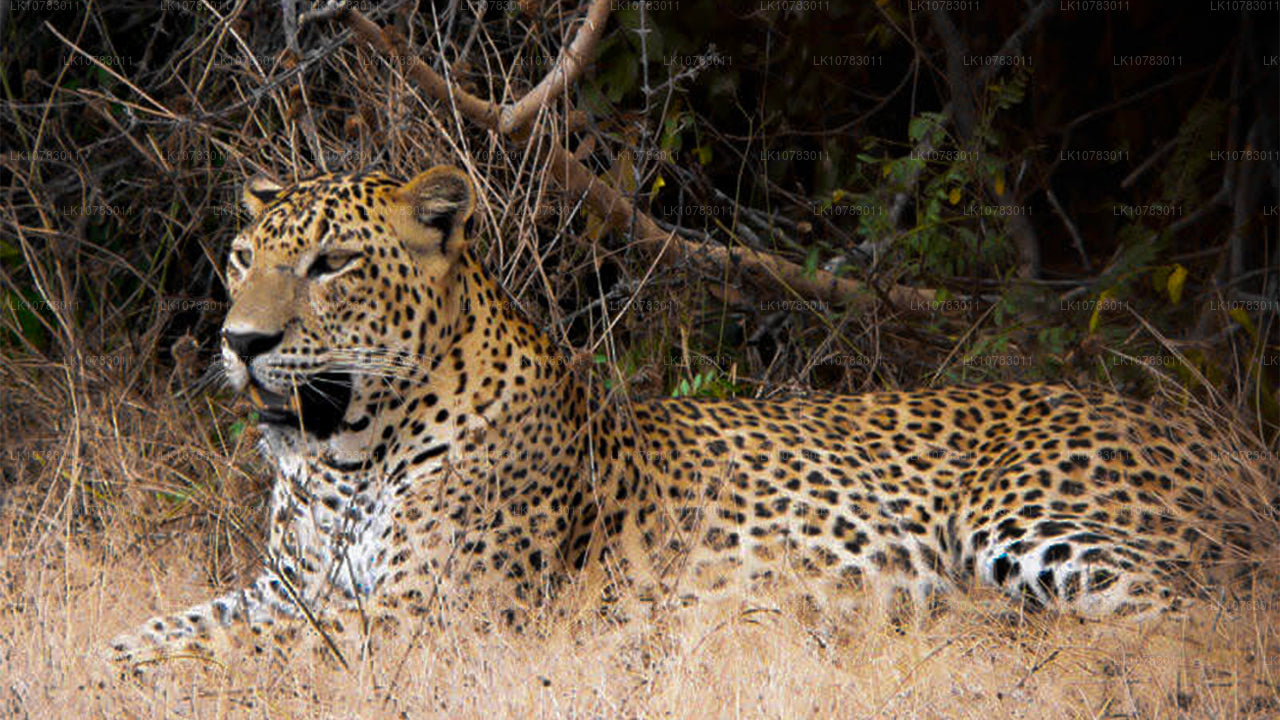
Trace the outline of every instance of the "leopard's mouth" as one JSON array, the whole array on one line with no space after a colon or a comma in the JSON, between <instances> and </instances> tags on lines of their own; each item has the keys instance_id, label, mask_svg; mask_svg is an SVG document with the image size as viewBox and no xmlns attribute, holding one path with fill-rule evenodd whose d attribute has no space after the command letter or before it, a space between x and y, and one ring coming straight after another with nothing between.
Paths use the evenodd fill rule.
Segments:
<instances>
[{"instance_id":1,"label":"leopard's mouth","mask_svg":"<svg viewBox=\"0 0 1280 720\"><path fill-rule=\"evenodd\" d=\"M340 427L351 400L352 390L352 378L348 373L326 372L309 377L305 383L297 385L289 396L263 388L256 379L251 379L246 390L258 414L259 422L269 425L293 427L323 440L331 435Z\"/></svg>"}]
</instances>

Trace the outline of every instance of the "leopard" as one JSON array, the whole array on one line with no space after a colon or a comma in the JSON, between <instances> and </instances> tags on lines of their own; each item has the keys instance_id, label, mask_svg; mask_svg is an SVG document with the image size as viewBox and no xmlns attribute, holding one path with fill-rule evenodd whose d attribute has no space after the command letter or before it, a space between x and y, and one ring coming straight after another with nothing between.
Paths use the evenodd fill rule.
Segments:
<instances>
[{"instance_id":1,"label":"leopard","mask_svg":"<svg viewBox=\"0 0 1280 720\"><path fill-rule=\"evenodd\" d=\"M1238 577L1265 537L1248 497L1274 498L1274 469L1221 424L1154 402L1062 383L1006 382L839 394L805 391L770 397L634 397L593 379L590 364L562 346L485 268L467 231L478 200L471 174L453 166L436 166L405 182L381 171L325 174L284 186L260 175L246 182L241 195L250 220L231 242L225 273L230 302L219 337L221 371L231 391L254 407L262 455L273 468L262 571L243 587L177 613L159 616L108 642L110 659L131 668L173 657L284 653L309 642L329 654L343 650L332 638L443 625L460 616L523 630L542 606L575 592L604 608L626 594L641 610L756 598L790 583L821 608L856 608L879 596L917 606L980 589L1036 609L1141 622L1186 613L1210 588Z\"/></svg>"}]
</instances>

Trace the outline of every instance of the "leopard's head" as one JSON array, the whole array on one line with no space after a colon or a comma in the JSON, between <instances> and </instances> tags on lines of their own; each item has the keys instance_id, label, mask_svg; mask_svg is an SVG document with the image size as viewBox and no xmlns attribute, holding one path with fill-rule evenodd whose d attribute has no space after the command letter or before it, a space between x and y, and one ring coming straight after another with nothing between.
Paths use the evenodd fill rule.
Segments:
<instances>
[{"instance_id":1,"label":"leopard's head","mask_svg":"<svg viewBox=\"0 0 1280 720\"><path fill-rule=\"evenodd\" d=\"M243 202L254 219L232 242L226 277L232 304L222 327L222 364L230 386L253 397L262 423L297 430L322 440L355 423L365 425L376 389L425 379L448 350L459 327L455 269L465 252L464 227L476 204L469 176L454 167L435 167L405 184L381 173L320 176L285 187L258 177L244 187Z\"/></svg>"}]
</instances>

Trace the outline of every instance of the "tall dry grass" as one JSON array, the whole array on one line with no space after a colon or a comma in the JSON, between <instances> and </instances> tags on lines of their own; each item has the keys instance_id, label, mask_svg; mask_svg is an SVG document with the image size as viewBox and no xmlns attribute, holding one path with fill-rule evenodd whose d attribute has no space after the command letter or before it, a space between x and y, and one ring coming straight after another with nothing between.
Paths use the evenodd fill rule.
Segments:
<instances>
[{"instance_id":1,"label":"tall dry grass","mask_svg":"<svg viewBox=\"0 0 1280 720\"><path fill-rule=\"evenodd\" d=\"M209 532L176 532L156 550L112 545L113 532L71 533L66 506L42 516L39 529L6 513L6 580L0 599L0 677L4 678L4 712L11 717L211 718L630 717L643 718L798 717L1023 718L1052 717L1274 717L1280 710L1277 688L1277 608L1260 601L1208 626L1163 625L1136 629L1042 614L1012 623L963 604L936 619L900 628L868 615L824 619L816 625L801 623L788 613L747 613L695 608L660 623L639 621L625 627L587 626L540 635L481 634L452 627L426 635L413 645L401 636L344 672L306 658L283 664L243 657L224 667L174 659L141 682L115 677L94 654L108 637L158 611L182 607L210 595Z\"/></svg>"},{"instance_id":2,"label":"tall dry grass","mask_svg":"<svg viewBox=\"0 0 1280 720\"><path fill-rule=\"evenodd\" d=\"M1280 595L1264 584L1245 602L1207 607L1191 621L1134 625L1088 622L1053 613L1023 614L1015 605L983 593L953 596L942 614L895 624L876 611L825 617L785 605L693 608L616 625L589 617L528 633L480 632L467 622L388 638L345 671L304 654L284 661L240 656L223 665L176 659L150 669L142 680L122 676L101 658L104 641L157 613L177 610L241 583L256 570L268 470L251 450L252 430L233 440L211 429L233 420L237 411L205 396L176 400L162 391L169 380L155 370L128 388L106 377L94 388L68 387L63 395L46 370L8 366L10 378L44 390L21 401L28 418L23 427L31 442L8 446L5 468L18 470L0 513L4 581L0 588L0 694L4 716L23 718L479 718L512 717L619 718L1041 718L1275 717L1280 711Z\"/></svg>"},{"instance_id":3,"label":"tall dry grass","mask_svg":"<svg viewBox=\"0 0 1280 720\"><path fill-rule=\"evenodd\" d=\"M875 614L812 618L783 605L778 613L702 607L617 627L595 620L526 635L468 632L460 624L416 639L400 637L345 672L301 658L282 665L245 657L222 667L177 660L156 669L145 683L119 677L94 654L107 639L156 613L173 611L239 585L259 567L268 477L232 398L197 381L217 346L216 330L225 298L219 276L229 238L240 222L235 193L244 178L265 170L283 181L321 171L376 167L406 177L438 161L464 165L481 181L477 233L487 264L559 341L601 353L637 390L669 391L672 378L691 375L668 362L705 352L720 364L719 346L701 346L691 331L739 314L780 352L721 369L755 392L813 380L834 391L924 381L952 352L965 327L903 331L881 317L827 318L820 307L778 318L725 280L655 272L620 239L597 243L583 208L547 184L540 145L504 146L427 101L392 65L325 35L304 35L305 53L295 69L277 53L280 30L274 8L225 21L210 17L169 35L150 62L106 66L118 76L87 83L87 60L122 44L107 36L87 45L71 26L41 49L59 55L25 73L4 106L5 169L0 239L20 257L0 256L0 292L35 292L4 297L0 386L0 716L20 718L820 717L987 718L1024 717L1264 717L1280 715L1277 639L1280 596L1264 591L1204 622L1131 628L1049 615L1015 617L961 597L940 617L899 628ZM423 42L455 52L461 37L474 55L454 76L493 97L515 96L538 80L546 66L512 61L515 56L552 55L577 17L567 6L535 28L498 23L432 28L413 18ZM595 169L624 181L613 136L595 129ZM592 305L615 310L634 293L640 302L610 332ZM121 19L94 3L85 11L97 32L110 35ZM594 271L608 265L626 292L603 299ZM832 352L874 360L871 364L823 363ZM34 307L39 329L23 326L13 309ZM100 214L110 215L104 235L90 232Z\"/></svg>"}]
</instances>

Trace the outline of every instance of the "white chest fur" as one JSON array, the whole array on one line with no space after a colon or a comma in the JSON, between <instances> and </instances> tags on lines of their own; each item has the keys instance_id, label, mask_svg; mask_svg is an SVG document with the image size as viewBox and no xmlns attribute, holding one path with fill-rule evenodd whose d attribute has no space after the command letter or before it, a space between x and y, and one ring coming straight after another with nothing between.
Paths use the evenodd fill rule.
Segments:
<instances>
[{"instance_id":1,"label":"white chest fur","mask_svg":"<svg viewBox=\"0 0 1280 720\"><path fill-rule=\"evenodd\" d=\"M271 495L268 557L273 570L296 589L300 598L315 607L352 606L376 592L385 574L387 549L397 499L377 468L344 467L319 461L322 449L311 443L301 443L294 434L271 430L264 433L263 451L277 466L279 474Z\"/></svg>"}]
</instances>

